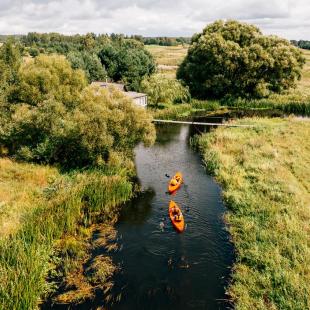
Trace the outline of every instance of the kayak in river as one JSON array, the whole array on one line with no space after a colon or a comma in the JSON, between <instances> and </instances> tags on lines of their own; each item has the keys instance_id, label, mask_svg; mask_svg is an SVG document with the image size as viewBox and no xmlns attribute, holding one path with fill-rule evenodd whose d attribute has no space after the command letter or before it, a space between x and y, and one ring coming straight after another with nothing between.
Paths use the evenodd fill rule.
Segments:
<instances>
[{"instance_id":1,"label":"kayak in river","mask_svg":"<svg viewBox=\"0 0 310 310\"><path fill-rule=\"evenodd\" d=\"M183 232L185 227L185 224L183 215L180 208L179 207L175 202L171 200L169 204L169 216L173 225L178 232Z\"/></svg>"},{"instance_id":2,"label":"kayak in river","mask_svg":"<svg viewBox=\"0 0 310 310\"><path fill-rule=\"evenodd\" d=\"M181 173L179 172L177 172L174 177L170 180L168 187L169 193L173 193L174 192L178 189L179 189L183 181L183 177Z\"/></svg>"}]
</instances>

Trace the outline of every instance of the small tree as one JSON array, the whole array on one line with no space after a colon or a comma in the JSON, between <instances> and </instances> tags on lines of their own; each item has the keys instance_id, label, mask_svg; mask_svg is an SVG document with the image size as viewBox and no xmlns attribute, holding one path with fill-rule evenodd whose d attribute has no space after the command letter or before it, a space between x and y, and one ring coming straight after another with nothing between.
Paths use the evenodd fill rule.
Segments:
<instances>
[{"instance_id":1,"label":"small tree","mask_svg":"<svg viewBox=\"0 0 310 310\"><path fill-rule=\"evenodd\" d=\"M130 99L117 89L105 89L89 86L82 91L77 105L72 110L62 103L51 98L35 106L24 104L17 105L11 118L12 124L10 134L7 138L5 146L9 149L10 155L14 155L23 160L32 161L41 163L58 164L66 168L79 168L89 166L105 165L114 158L116 153L125 158L130 155L133 148L141 141L148 145L154 142L155 136L155 129L151 121L151 117L146 110L136 107Z\"/></svg>"},{"instance_id":2,"label":"small tree","mask_svg":"<svg viewBox=\"0 0 310 310\"><path fill-rule=\"evenodd\" d=\"M300 50L293 46L286 40L273 36L264 36L256 26L236 21L229 21L225 22L220 20L206 27L203 32L194 36L187 55L180 67L177 73L177 77L185 82L188 86L192 95L203 99L209 97L213 97L220 98L226 95L245 97L264 97L274 92L278 93L295 86L296 80L300 78L302 67L305 61Z\"/></svg>"},{"instance_id":3,"label":"small tree","mask_svg":"<svg viewBox=\"0 0 310 310\"><path fill-rule=\"evenodd\" d=\"M73 106L77 103L81 90L87 85L87 81L84 72L80 70L76 70L72 69L70 63L66 60L64 56L52 55L53 56L40 55L30 61L22 65L19 71L19 84L17 85L16 94L17 101L33 105L37 105L48 99L53 98L61 102L67 106Z\"/></svg>"},{"instance_id":4,"label":"small tree","mask_svg":"<svg viewBox=\"0 0 310 310\"><path fill-rule=\"evenodd\" d=\"M107 78L107 73L98 56L94 53L89 52L85 51L80 52L76 51L73 51L68 53L67 58L71 63L73 69L81 69L85 71L87 77L89 82L101 80L103 80Z\"/></svg>"},{"instance_id":5,"label":"small tree","mask_svg":"<svg viewBox=\"0 0 310 310\"><path fill-rule=\"evenodd\" d=\"M143 80L141 84L141 90L149 95L149 100L152 104L157 105L161 103L179 103L186 102L190 101L190 94L188 88L183 86L180 82L174 79L170 79L161 74L157 74Z\"/></svg>"},{"instance_id":6,"label":"small tree","mask_svg":"<svg viewBox=\"0 0 310 310\"><path fill-rule=\"evenodd\" d=\"M13 39L9 39L0 49L0 75L1 79L0 90L0 99L2 103L13 101L15 100L15 91L16 85L19 80L18 72L21 64L22 63L22 59L20 51L20 46L15 43Z\"/></svg>"},{"instance_id":7,"label":"small tree","mask_svg":"<svg viewBox=\"0 0 310 310\"><path fill-rule=\"evenodd\" d=\"M116 81L123 81L129 89L139 90L140 84L143 79L155 72L155 63L152 56L144 47L142 43L134 40L123 40L123 39L112 45L107 45L100 51L99 56L108 73L109 77Z\"/></svg>"},{"instance_id":8,"label":"small tree","mask_svg":"<svg viewBox=\"0 0 310 310\"><path fill-rule=\"evenodd\" d=\"M38 49L36 48L30 48L29 51L29 55L33 57L35 57L39 55L40 53Z\"/></svg>"}]
</instances>

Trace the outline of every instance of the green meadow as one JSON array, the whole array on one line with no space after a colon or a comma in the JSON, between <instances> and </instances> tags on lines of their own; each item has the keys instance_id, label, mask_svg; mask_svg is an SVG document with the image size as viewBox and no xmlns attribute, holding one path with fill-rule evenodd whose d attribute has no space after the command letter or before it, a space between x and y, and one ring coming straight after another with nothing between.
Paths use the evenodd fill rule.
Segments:
<instances>
[{"instance_id":1,"label":"green meadow","mask_svg":"<svg viewBox=\"0 0 310 310\"><path fill-rule=\"evenodd\" d=\"M216 179L223 187L223 197L228 209L225 216L236 251L236 260L233 268L232 279L228 292L234 303L236 309L310 309L310 211L309 207L310 195L310 121L294 118L281 119L253 118L234 121L238 124L253 124L254 128L219 128L207 134L197 137L193 142L200 150L207 170L214 175Z\"/></svg>"}]
</instances>

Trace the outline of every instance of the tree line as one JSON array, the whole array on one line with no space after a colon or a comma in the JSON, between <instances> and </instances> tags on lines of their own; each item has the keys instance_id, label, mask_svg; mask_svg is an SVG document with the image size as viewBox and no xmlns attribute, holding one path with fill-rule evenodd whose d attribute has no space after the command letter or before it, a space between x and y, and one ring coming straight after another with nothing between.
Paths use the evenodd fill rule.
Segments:
<instances>
[{"instance_id":1,"label":"tree line","mask_svg":"<svg viewBox=\"0 0 310 310\"><path fill-rule=\"evenodd\" d=\"M191 40L191 38L189 37L142 37L142 42L146 45L151 45L170 46L175 46L187 44L190 44Z\"/></svg>"},{"instance_id":2,"label":"tree line","mask_svg":"<svg viewBox=\"0 0 310 310\"><path fill-rule=\"evenodd\" d=\"M32 57L36 57L41 54L60 54L65 56L70 62L73 69L81 69L85 71L88 82L99 80L112 80L115 82L121 82L125 84L127 89L138 91L142 80L146 77L151 75L155 70L155 62L152 56L144 47L144 43L132 38L126 37L122 35L113 34L109 36L105 34L97 35L93 33L89 33L85 35L64 35L57 33L30 33L20 37L17 41L23 55L29 55Z\"/></svg>"},{"instance_id":3,"label":"tree line","mask_svg":"<svg viewBox=\"0 0 310 310\"><path fill-rule=\"evenodd\" d=\"M310 50L310 41L304 40L291 40L291 43L296 46L303 49L307 49Z\"/></svg>"},{"instance_id":4,"label":"tree line","mask_svg":"<svg viewBox=\"0 0 310 310\"><path fill-rule=\"evenodd\" d=\"M202 99L214 98L218 99L245 98L258 98L267 97L274 93L280 93L296 86L297 80L301 78L302 68L305 62L302 52L287 40L274 36L265 36L256 26L232 20L226 21L220 20L208 25L201 33L195 34L191 39L188 53L177 72L177 82L167 81L165 76L151 77L156 70L155 62L152 56L145 48L145 44L155 42L146 40L156 39L158 44L172 44L183 41L179 38L160 37L156 38L146 38L137 35L127 36L120 34L99 34L89 33L85 35L76 35L68 36L57 33L29 33L19 39L19 44L24 53L37 57L41 54L61 54L65 56L73 69L83 69L89 82L106 79L123 82L128 90L143 91L147 92L150 96L152 103L157 104L163 101L183 102L192 97ZM305 46L305 41L299 41L298 45Z\"/></svg>"}]
</instances>

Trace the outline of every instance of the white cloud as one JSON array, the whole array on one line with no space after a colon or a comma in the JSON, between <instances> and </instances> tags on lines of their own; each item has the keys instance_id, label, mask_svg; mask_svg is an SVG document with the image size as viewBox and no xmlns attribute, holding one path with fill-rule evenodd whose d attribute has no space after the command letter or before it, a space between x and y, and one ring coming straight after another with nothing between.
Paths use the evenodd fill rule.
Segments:
<instances>
[{"instance_id":1,"label":"white cloud","mask_svg":"<svg viewBox=\"0 0 310 310\"><path fill-rule=\"evenodd\" d=\"M132 34L139 34L153 36L189 36L201 30L206 24L218 19L237 19L255 24L261 28L264 33L275 34L291 39L310 39L310 0L216 0L114 0L6 0L0 0L0 34L26 33L30 31L45 32L55 31L69 34L90 32L101 33L110 32Z\"/></svg>"}]
</instances>

